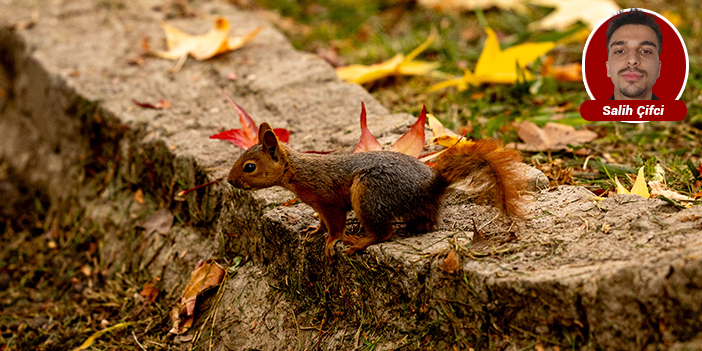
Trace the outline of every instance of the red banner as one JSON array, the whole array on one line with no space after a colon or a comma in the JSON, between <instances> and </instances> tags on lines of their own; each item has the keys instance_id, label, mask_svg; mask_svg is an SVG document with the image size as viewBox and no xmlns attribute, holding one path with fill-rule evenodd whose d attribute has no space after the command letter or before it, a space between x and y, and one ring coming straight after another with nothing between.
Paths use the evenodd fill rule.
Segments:
<instances>
[{"instance_id":1,"label":"red banner","mask_svg":"<svg viewBox=\"0 0 702 351\"><path fill-rule=\"evenodd\" d=\"M582 103L580 110L580 114L585 120L592 121L618 121L637 122L660 121L680 121L687 115L687 108L685 103L679 100L589 100Z\"/></svg>"}]
</instances>

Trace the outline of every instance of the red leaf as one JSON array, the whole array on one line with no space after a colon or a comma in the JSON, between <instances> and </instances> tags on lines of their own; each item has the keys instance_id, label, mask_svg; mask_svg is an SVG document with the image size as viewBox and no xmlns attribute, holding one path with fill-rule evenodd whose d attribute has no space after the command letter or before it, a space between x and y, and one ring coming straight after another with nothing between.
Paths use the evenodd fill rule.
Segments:
<instances>
[{"instance_id":1,"label":"red leaf","mask_svg":"<svg viewBox=\"0 0 702 351\"><path fill-rule=\"evenodd\" d=\"M208 138L213 139L217 139L229 141L235 145L240 147L245 150L258 143L258 138L252 139L245 135L242 129L232 129L227 131L226 131L213 135Z\"/></svg>"},{"instance_id":2,"label":"red leaf","mask_svg":"<svg viewBox=\"0 0 702 351\"><path fill-rule=\"evenodd\" d=\"M360 118L361 126L361 136L358 143L355 148L353 152L377 151L382 150L382 147L375 137L372 134L367 127L367 121L365 105L362 101L362 109Z\"/></svg>"},{"instance_id":3,"label":"red leaf","mask_svg":"<svg viewBox=\"0 0 702 351\"><path fill-rule=\"evenodd\" d=\"M274 128L273 130L274 134L278 137L279 141L287 143L289 142L289 137L291 133L287 129L281 128ZM257 138L256 139L258 142Z\"/></svg>"},{"instance_id":4,"label":"red leaf","mask_svg":"<svg viewBox=\"0 0 702 351\"><path fill-rule=\"evenodd\" d=\"M222 90L223 92L232 105L233 105L239 116L241 126L243 135L249 139L258 142L258 127L251 117L237 104L233 101L225 91L223 87Z\"/></svg>"},{"instance_id":5,"label":"red leaf","mask_svg":"<svg viewBox=\"0 0 702 351\"><path fill-rule=\"evenodd\" d=\"M424 147L425 137L426 109L424 105L422 111L418 119L408 132L404 134L392 145L391 150L392 151L400 152L417 158L419 157Z\"/></svg>"},{"instance_id":6,"label":"red leaf","mask_svg":"<svg viewBox=\"0 0 702 351\"><path fill-rule=\"evenodd\" d=\"M132 102L136 105L143 108L156 109L166 109L170 107L170 103L168 101L161 99L158 103L154 104L144 102L140 102L132 98Z\"/></svg>"},{"instance_id":7,"label":"red leaf","mask_svg":"<svg viewBox=\"0 0 702 351\"><path fill-rule=\"evenodd\" d=\"M702 161L700 161L698 165L698 173L700 174L700 178L702 178Z\"/></svg>"}]
</instances>

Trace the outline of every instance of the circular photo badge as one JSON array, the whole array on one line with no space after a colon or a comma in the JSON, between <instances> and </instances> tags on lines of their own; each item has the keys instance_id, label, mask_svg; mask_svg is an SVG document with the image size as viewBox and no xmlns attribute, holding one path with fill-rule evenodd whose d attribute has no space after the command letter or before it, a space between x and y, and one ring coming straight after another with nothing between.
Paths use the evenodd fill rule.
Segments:
<instances>
[{"instance_id":1,"label":"circular photo badge","mask_svg":"<svg viewBox=\"0 0 702 351\"><path fill-rule=\"evenodd\" d=\"M671 101L679 99L685 88L689 71L689 61L686 47L677 29L665 18L657 13L644 9L627 9L618 12L602 22L591 32L584 49L582 66L584 83L588 94L592 100L608 100L614 98L616 89L619 97L628 96L635 97L638 92L652 90L654 98ZM615 30L608 46L607 39L607 32L610 22L619 16L633 10L642 11L652 16L660 29L662 37L660 44L651 28L644 25L636 26L623 26ZM645 45L639 47L639 57L622 58L630 46L626 44L634 40ZM660 51L658 62L648 60L645 55L649 55L652 50ZM630 61L641 59L635 63ZM652 34L654 39L650 39Z\"/></svg>"}]
</instances>

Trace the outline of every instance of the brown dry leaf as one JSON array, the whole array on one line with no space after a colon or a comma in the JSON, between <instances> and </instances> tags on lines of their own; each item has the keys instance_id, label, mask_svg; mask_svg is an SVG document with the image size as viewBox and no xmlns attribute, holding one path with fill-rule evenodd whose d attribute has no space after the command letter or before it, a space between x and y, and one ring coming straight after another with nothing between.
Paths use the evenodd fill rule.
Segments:
<instances>
[{"instance_id":1,"label":"brown dry leaf","mask_svg":"<svg viewBox=\"0 0 702 351\"><path fill-rule=\"evenodd\" d=\"M577 130L571 126L549 122L542 128L529 121L524 121L515 125L518 135L526 144L509 144L519 150L532 151L553 151L568 150L568 145L580 145L593 140L597 137L597 133L587 130Z\"/></svg>"},{"instance_id":2,"label":"brown dry leaf","mask_svg":"<svg viewBox=\"0 0 702 351\"><path fill-rule=\"evenodd\" d=\"M655 198L660 196L664 196L669 199L680 202L684 205L691 205L695 200L695 199L668 189L667 190L667 186L660 181L649 181L648 184L651 188L650 197Z\"/></svg>"},{"instance_id":3,"label":"brown dry leaf","mask_svg":"<svg viewBox=\"0 0 702 351\"><path fill-rule=\"evenodd\" d=\"M441 264L440 269L445 273L452 274L456 272L459 268L459 260L455 250L451 250Z\"/></svg>"},{"instance_id":4,"label":"brown dry leaf","mask_svg":"<svg viewBox=\"0 0 702 351\"><path fill-rule=\"evenodd\" d=\"M149 304L155 302L156 299L159 293L159 290L150 282L146 282L148 283L145 283L140 295L144 297Z\"/></svg>"},{"instance_id":5,"label":"brown dry leaf","mask_svg":"<svg viewBox=\"0 0 702 351\"><path fill-rule=\"evenodd\" d=\"M145 235L149 235L154 232L164 235L168 234L173 224L174 217L168 210L164 209L160 209L155 212L139 226L145 229Z\"/></svg>"},{"instance_id":6,"label":"brown dry leaf","mask_svg":"<svg viewBox=\"0 0 702 351\"><path fill-rule=\"evenodd\" d=\"M142 190L140 189L139 189L135 192L134 197L134 199L137 203L142 204L144 204L144 195Z\"/></svg>"},{"instance_id":7,"label":"brown dry leaf","mask_svg":"<svg viewBox=\"0 0 702 351\"><path fill-rule=\"evenodd\" d=\"M571 82L579 82L583 81L582 72L582 65L579 63L574 63L563 65L557 66L553 66L554 58L549 55L543 64L542 73L543 76L548 76L553 77L556 81Z\"/></svg>"},{"instance_id":8,"label":"brown dry leaf","mask_svg":"<svg viewBox=\"0 0 702 351\"><path fill-rule=\"evenodd\" d=\"M160 24L165 31L168 51L155 51L154 54L160 57L173 60L177 60L189 54L196 59L202 61L210 58L219 54L225 53L239 48L252 39L264 28L262 27L257 28L243 37L229 37L230 27L229 23L224 17L220 17L215 20L213 28L207 33L203 35L191 35L181 31L165 23Z\"/></svg>"},{"instance_id":9,"label":"brown dry leaf","mask_svg":"<svg viewBox=\"0 0 702 351\"><path fill-rule=\"evenodd\" d=\"M171 315L173 323L173 327L170 332L176 334L181 334L187 330L187 322L192 323L197 296L203 292L219 284L225 275L225 271L214 262L206 262L191 272L191 278L185 288L177 307L172 310Z\"/></svg>"}]
</instances>

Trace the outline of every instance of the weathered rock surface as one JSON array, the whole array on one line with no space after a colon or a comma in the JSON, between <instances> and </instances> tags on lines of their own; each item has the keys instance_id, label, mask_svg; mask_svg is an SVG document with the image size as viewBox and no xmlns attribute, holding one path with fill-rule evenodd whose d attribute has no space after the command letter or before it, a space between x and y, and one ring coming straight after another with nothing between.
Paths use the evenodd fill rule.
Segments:
<instances>
[{"instance_id":1,"label":"weathered rock surface","mask_svg":"<svg viewBox=\"0 0 702 351\"><path fill-rule=\"evenodd\" d=\"M702 336L702 208L679 210L660 200L621 195L599 201L585 188L564 187L537 193L530 209L532 219L509 230L509 224L493 220L495 209L469 203L457 194L447 199L442 221L433 233L413 237L399 232L395 239L348 258L338 249L337 263L328 266L321 256L322 238L306 238L299 231L317 222L306 205L279 206L294 196L281 188L245 193L220 184L185 196L185 201L173 201L177 192L225 175L241 151L225 142L207 139L220 130L238 127L238 119L219 89L223 88L257 120L292 130L290 145L300 150L351 150L359 132L358 121L361 100L366 103L371 129L386 140L397 138L414 120L407 114L391 114L359 86L340 83L331 67L312 54L295 51L283 36L255 13L239 10L223 2L193 4L194 18L180 17L167 1L96 2L85 0L63 1L0 1L0 73L0 85L10 96L0 100L0 153L27 182L45 191L54 203L76 197L92 217L113 228L134 225L121 206L132 205L131 188L144 189L152 207L167 207L183 221L166 236L119 236L107 230L101 261L113 269L131 260L172 287L183 284L199 259L218 258L228 263L235 256L248 257L246 264L225 284L215 330L217 350L238 349L355 349L365 342L376 343L379 349L446 349L451 345L481 349L508 346L515 350L536 343L593 349L626 349L692 347ZM129 63L139 55L141 37L149 36L153 48L162 45L161 19L190 32L205 32L220 14L229 20L236 36L263 25L262 33L244 48L204 62L188 60L177 74L167 71L175 62L148 57L141 66ZM155 102L165 98L172 106L164 111L136 107L131 100ZM459 267L453 274L440 267L451 249L458 253ZM84 188L87 181L102 171L110 185L97 190ZM484 233L483 241L473 241L474 222ZM29 28L13 28L13 24L32 19L36 22ZM346 230L359 231L353 215Z\"/></svg>"}]
</instances>

